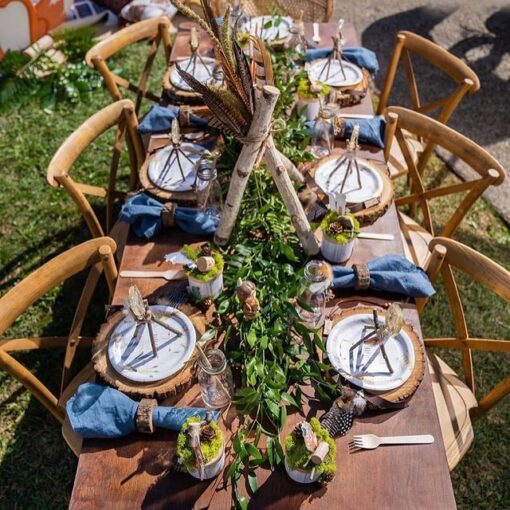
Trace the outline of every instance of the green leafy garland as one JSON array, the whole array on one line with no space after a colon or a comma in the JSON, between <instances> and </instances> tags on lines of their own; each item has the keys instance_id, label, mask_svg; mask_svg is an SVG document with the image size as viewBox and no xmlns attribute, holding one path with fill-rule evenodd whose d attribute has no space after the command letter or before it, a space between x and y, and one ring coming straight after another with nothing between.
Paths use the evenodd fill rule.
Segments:
<instances>
[{"instance_id":1,"label":"green leafy garland","mask_svg":"<svg viewBox=\"0 0 510 510\"><path fill-rule=\"evenodd\" d=\"M284 454L279 437L285 423L289 405L299 410L302 404L300 385L313 383L318 396L328 402L337 395L336 384L326 376L330 365L319 362L316 356L317 350L324 350L322 338L302 324L291 301L300 294L304 266L307 260L292 227L288 213L275 185L265 168L254 170L243 199L235 233L225 258L224 279L227 289L218 300L218 315L233 319L225 325L225 351L238 378L235 404L242 418L242 426L232 439L236 456L226 472L233 482L234 501L237 508L247 509L248 500L237 492L237 484L245 473L252 494L258 489L255 468L267 462L272 469L283 461ZM300 76L294 71L292 54L287 51L275 58L275 82L282 92L274 116L287 118L287 129L275 136L277 147L296 163L307 160L309 156L304 150L309 141L304 118L296 115L287 115L294 102L294 95ZM244 318L235 290L238 279L254 281L261 306L258 318L250 321ZM239 144L231 140L218 166L228 176L235 162ZM262 451L260 442L262 435L266 436L266 450Z\"/></svg>"},{"instance_id":2,"label":"green leafy garland","mask_svg":"<svg viewBox=\"0 0 510 510\"><path fill-rule=\"evenodd\" d=\"M68 60L66 65L59 64L51 59L47 51L43 51L33 60L21 52L8 50L0 64L0 112L5 112L18 108L31 99L35 99L46 109L53 109L58 102L67 101L74 103L87 100L91 91L100 88L102 84L102 77L94 70L89 68L83 60L86 53L94 44L94 30L88 26L76 29L69 29L58 32L53 36L56 42L55 49L62 51Z\"/></svg>"}]
</instances>

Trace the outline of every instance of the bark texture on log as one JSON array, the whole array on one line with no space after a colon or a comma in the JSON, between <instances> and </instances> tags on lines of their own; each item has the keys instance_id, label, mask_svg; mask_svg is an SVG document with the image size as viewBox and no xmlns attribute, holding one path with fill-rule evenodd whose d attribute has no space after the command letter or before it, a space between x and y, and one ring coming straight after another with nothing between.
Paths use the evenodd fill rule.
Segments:
<instances>
[{"instance_id":1,"label":"bark texture on log","mask_svg":"<svg viewBox=\"0 0 510 510\"><path fill-rule=\"evenodd\" d=\"M265 135L269 129L274 109L280 93L277 88L270 86L265 86L257 96L253 120L246 139L253 139L258 141L244 144L231 177L228 194L224 204L219 225L214 238L216 244L222 246L227 244L230 238L237 219L242 198L249 178L253 168L257 161L262 140L258 140Z\"/></svg>"}]
</instances>

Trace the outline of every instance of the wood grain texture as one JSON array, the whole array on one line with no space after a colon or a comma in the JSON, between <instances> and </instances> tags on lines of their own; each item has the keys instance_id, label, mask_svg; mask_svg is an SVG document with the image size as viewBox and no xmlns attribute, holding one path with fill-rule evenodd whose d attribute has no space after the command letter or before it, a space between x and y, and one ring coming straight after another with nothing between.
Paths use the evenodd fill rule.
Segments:
<instances>
[{"instance_id":1,"label":"wood grain texture","mask_svg":"<svg viewBox=\"0 0 510 510\"><path fill-rule=\"evenodd\" d=\"M456 508L429 375L427 369L421 384L410 401L409 406L399 411L367 415L355 420L353 428L345 437L337 439L337 476L326 489L316 485L301 486L291 481L281 468L273 472L265 468L257 469L256 473L260 489L252 499L248 508L277 510L341 508L345 510L406 508L440 510ZM86 440L81 453L70 505L71 509L177 509L205 508L224 510L232 507L230 480L225 483L221 475L216 480L200 482L171 469L177 434L169 431L158 431L152 436L135 435L117 440ZM171 228L147 242L130 237L124 252L121 269L171 269L172 265L162 262L164 254L179 249L183 243L198 240ZM375 257L387 254L404 254L395 206L391 204L386 213L368 227L369 231L394 234L393 241L378 242L358 239L349 265L366 262ZM387 447L350 454L348 444L353 434L373 433L382 435L432 434L436 440L433 445L416 445ZM329 304L332 308L340 301L354 306L364 303L380 305L402 297L351 291L337 292L337 300ZM167 292L171 283L160 280L136 280L145 296ZM303 387L306 398L305 413L309 416L320 415L327 410L318 404L310 387ZM406 319L421 337L418 315L414 304L400 301ZM198 386L194 386L179 400L179 405L201 405ZM113 300L119 305L127 294L129 279L119 278ZM235 409L231 408L219 422L224 431L237 428ZM364 145L363 156L384 163L382 150ZM366 96L361 104L346 110L353 113L372 113L370 99ZM289 410L285 434L304 417ZM351 46L357 43L352 25L346 25L344 32ZM226 433L227 466L231 456L230 434ZM306 24L307 36L311 39L312 27ZM172 56L180 56L177 41ZM241 494L247 494L247 487L241 484Z\"/></svg>"}]
</instances>

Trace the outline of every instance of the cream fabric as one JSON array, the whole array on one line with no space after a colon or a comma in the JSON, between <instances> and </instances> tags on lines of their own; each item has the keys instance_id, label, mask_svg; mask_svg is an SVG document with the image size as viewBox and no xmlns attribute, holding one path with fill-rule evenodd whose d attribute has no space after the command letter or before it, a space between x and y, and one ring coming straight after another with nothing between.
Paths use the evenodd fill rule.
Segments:
<instances>
[{"instance_id":1,"label":"cream fabric","mask_svg":"<svg viewBox=\"0 0 510 510\"><path fill-rule=\"evenodd\" d=\"M427 350L429 371L432 381L432 385L448 462L449 467L452 471L468 450L474 438L474 434L468 410L477 406L476 398L468 387L460 380L452 369L438 356Z\"/></svg>"}]
</instances>

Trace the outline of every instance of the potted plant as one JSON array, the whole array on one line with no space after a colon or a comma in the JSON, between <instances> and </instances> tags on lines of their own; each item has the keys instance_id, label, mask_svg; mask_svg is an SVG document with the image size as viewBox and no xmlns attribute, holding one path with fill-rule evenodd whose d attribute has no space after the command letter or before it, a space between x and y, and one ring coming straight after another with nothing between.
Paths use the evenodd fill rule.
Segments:
<instances>
[{"instance_id":1,"label":"potted plant","mask_svg":"<svg viewBox=\"0 0 510 510\"><path fill-rule=\"evenodd\" d=\"M194 416L189 418L185 421L177 438L176 459L178 469L186 471L195 478L202 480L213 478L219 474L224 467L225 459L225 443L222 431L216 423L210 419L203 420L198 416Z\"/></svg>"},{"instance_id":2,"label":"potted plant","mask_svg":"<svg viewBox=\"0 0 510 510\"><path fill-rule=\"evenodd\" d=\"M188 280L190 292L196 299L201 300L209 298L213 299L221 294L223 287L223 274L224 260L220 252L211 248L208 242L196 247L192 247L186 244L183 248L183 253L193 262L185 266L184 270Z\"/></svg>"},{"instance_id":3,"label":"potted plant","mask_svg":"<svg viewBox=\"0 0 510 510\"><path fill-rule=\"evenodd\" d=\"M318 116L321 103L321 98L325 97L329 94L330 90L329 86L320 82L311 82L307 77L299 79L297 90L297 98L298 96L297 106L298 114L305 113L307 121L314 121Z\"/></svg>"},{"instance_id":4,"label":"potted plant","mask_svg":"<svg viewBox=\"0 0 510 510\"><path fill-rule=\"evenodd\" d=\"M321 246L321 253L328 261L339 263L347 261L351 257L354 242L359 233L359 223L352 213L347 213L343 215L335 211L332 211L325 216L320 225L323 235Z\"/></svg>"},{"instance_id":5,"label":"potted plant","mask_svg":"<svg viewBox=\"0 0 510 510\"><path fill-rule=\"evenodd\" d=\"M290 478L299 483L306 484L318 481L323 485L329 482L333 478L336 471L336 446L334 441L327 430L321 426L318 418L312 418L309 423L305 421L300 423L294 429L285 439L285 458L284 463L286 471Z\"/></svg>"}]
</instances>

